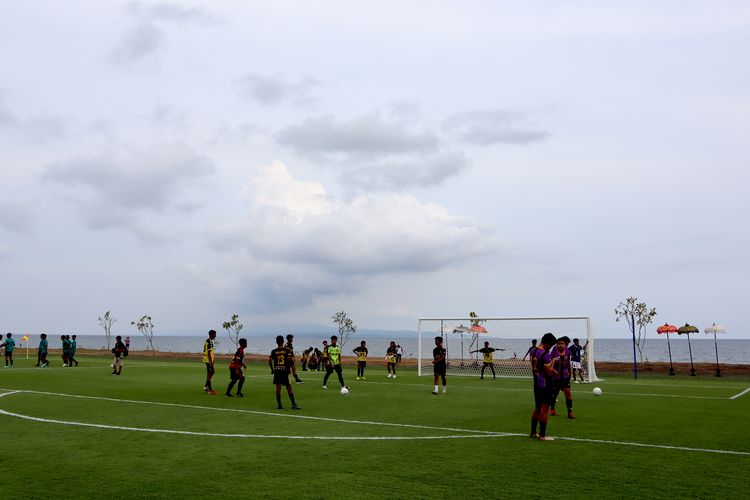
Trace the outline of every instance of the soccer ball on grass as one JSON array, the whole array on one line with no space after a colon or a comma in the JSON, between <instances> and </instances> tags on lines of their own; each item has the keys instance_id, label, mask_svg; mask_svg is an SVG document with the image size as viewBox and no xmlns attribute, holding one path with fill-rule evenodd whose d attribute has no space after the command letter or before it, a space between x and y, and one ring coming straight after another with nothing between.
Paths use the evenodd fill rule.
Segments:
<instances>
[{"instance_id":1,"label":"soccer ball on grass","mask_svg":"<svg viewBox=\"0 0 750 500\"><path fill-rule=\"evenodd\" d=\"M600 396L602 395L602 391L601 388L597 387L595 387L592 392L596 396Z\"/></svg>"},{"instance_id":2,"label":"soccer ball on grass","mask_svg":"<svg viewBox=\"0 0 750 500\"><path fill-rule=\"evenodd\" d=\"M346 387L342 387L340 391L340 394L343 396L348 396L349 394L349 389Z\"/></svg>"}]
</instances>

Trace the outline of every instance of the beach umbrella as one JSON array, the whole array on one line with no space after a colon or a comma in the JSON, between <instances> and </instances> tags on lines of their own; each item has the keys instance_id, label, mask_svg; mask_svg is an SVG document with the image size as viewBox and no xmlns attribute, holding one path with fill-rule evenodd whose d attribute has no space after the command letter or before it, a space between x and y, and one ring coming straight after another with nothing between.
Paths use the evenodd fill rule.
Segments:
<instances>
[{"instance_id":1,"label":"beach umbrella","mask_svg":"<svg viewBox=\"0 0 750 500\"><path fill-rule=\"evenodd\" d=\"M722 326L713 323L712 325L704 329L704 333L709 334L713 334L715 342L716 360L716 377L721 377L721 372L719 366L718 353L718 349L716 335L718 334L722 334L726 333L726 329Z\"/></svg>"},{"instance_id":2,"label":"beach umbrella","mask_svg":"<svg viewBox=\"0 0 750 500\"><path fill-rule=\"evenodd\" d=\"M695 371L693 363L692 352L690 340L690 333L698 333L699 329L696 327L687 323L678 329L678 334L683 335L681 334L686 334L688 339L691 368L690 371L690 376L695 376Z\"/></svg>"},{"instance_id":3,"label":"beach umbrella","mask_svg":"<svg viewBox=\"0 0 750 500\"><path fill-rule=\"evenodd\" d=\"M671 348L669 338L669 333L677 333L678 329L676 326L665 323L665 324L657 328L657 334L666 334L668 342L668 349L670 362L669 375L674 377L675 373L673 367L671 352Z\"/></svg>"},{"instance_id":4,"label":"beach umbrella","mask_svg":"<svg viewBox=\"0 0 750 500\"><path fill-rule=\"evenodd\" d=\"M470 328L471 333L472 332L477 333L487 333L487 329L484 327L480 325L475 325Z\"/></svg>"}]
</instances>

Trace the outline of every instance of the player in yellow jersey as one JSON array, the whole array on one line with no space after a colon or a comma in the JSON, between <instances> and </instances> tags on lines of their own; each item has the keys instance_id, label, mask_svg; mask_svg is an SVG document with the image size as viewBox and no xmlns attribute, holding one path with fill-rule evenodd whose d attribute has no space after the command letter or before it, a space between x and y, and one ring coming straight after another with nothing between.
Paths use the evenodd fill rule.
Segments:
<instances>
[{"instance_id":1,"label":"player in yellow jersey","mask_svg":"<svg viewBox=\"0 0 750 500\"><path fill-rule=\"evenodd\" d=\"M366 346L366 341L362 340L361 345L353 350L356 356L357 362L357 380L366 380L365 374L366 362L367 362L368 350Z\"/></svg>"},{"instance_id":2,"label":"player in yellow jersey","mask_svg":"<svg viewBox=\"0 0 750 500\"><path fill-rule=\"evenodd\" d=\"M397 351L397 347L395 341L390 341L390 344L387 350L385 358L388 374L388 378L396 378Z\"/></svg>"},{"instance_id":3,"label":"player in yellow jersey","mask_svg":"<svg viewBox=\"0 0 750 500\"><path fill-rule=\"evenodd\" d=\"M337 373L338 379L342 388L348 388L344 382L341 364L341 348L338 344L338 337L334 335L331 338L331 342L324 350L324 358L327 354L327 359L326 372L323 381L323 389L327 389L327 380L334 371Z\"/></svg>"},{"instance_id":4,"label":"player in yellow jersey","mask_svg":"<svg viewBox=\"0 0 750 500\"><path fill-rule=\"evenodd\" d=\"M481 352L483 355L483 363L481 371L480 379L483 379L485 370L488 366L491 370L493 375L493 380L497 377L494 368L494 364L493 353L496 351L504 351L504 349L494 348L490 347L488 341L484 341L484 348L476 350L469 352L474 353Z\"/></svg>"},{"instance_id":5,"label":"player in yellow jersey","mask_svg":"<svg viewBox=\"0 0 750 500\"><path fill-rule=\"evenodd\" d=\"M212 388L211 380L215 372L215 350L214 343L217 333L214 329L208 332L208 338L205 340L204 344L202 361L205 363L207 372L205 385L204 386L204 390L210 395L216 395L216 392Z\"/></svg>"}]
</instances>

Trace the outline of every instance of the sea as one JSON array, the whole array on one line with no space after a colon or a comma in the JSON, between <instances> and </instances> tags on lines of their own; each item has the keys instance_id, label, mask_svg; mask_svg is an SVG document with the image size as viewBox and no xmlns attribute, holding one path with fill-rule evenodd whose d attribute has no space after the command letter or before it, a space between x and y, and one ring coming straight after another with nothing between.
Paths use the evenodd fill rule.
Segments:
<instances>
[{"instance_id":1,"label":"sea","mask_svg":"<svg viewBox=\"0 0 750 500\"><path fill-rule=\"evenodd\" d=\"M417 358L418 340L415 332L414 336L404 336L402 331L400 336L392 338L381 335L360 338L354 334L345 346L345 352L357 346L362 339L366 340L371 355L384 354L391 339L403 348L405 358ZM595 340L594 349L595 361L633 362L633 348L631 339L600 338ZM154 337L154 346L157 351L181 353L201 353L203 345L204 336L192 336L167 335ZM717 343L719 362L725 364L750 364L750 339L719 339ZM717 361L713 337L690 338L693 359L695 363ZM669 362L667 339L663 338L646 339L644 357L649 362ZM274 337L247 335L248 343L247 353L266 354L276 347ZM689 362L688 338L680 336L673 336L670 340L673 362ZM295 335L294 345L297 352L313 346L321 348L322 340L329 338L329 333ZM77 336L77 348L108 349L105 335L81 335ZM220 334L216 340L216 352L222 354L230 354L234 352L234 345L227 336ZM144 336L130 336L131 350L139 351L148 349ZM508 351L494 355L498 359L515 356L522 357L526 350L517 352ZM53 337L50 342L50 349L60 348L60 340ZM31 349L36 347L38 339L35 335L31 340ZM500 341L492 346L503 347ZM426 347L431 350L431 341Z\"/></svg>"}]
</instances>

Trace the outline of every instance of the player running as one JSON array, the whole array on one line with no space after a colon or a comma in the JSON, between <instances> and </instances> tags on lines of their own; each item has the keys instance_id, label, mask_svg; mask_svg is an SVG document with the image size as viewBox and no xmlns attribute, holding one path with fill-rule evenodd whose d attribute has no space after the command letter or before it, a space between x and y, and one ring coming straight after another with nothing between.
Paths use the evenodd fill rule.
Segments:
<instances>
[{"instance_id":1,"label":"player running","mask_svg":"<svg viewBox=\"0 0 750 500\"><path fill-rule=\"evenodd\" d=\"M386 352L385 360L387 367L388 374L388 378L396 378L397 351L397 349L395 341L390 341L390 344Z\"/></svg>"},{"instance_id":2,"label":"player running","mask_svg":"<svg viewBox=\"0 0 750 500\"><path fill-rule=\"evenodd\" d=\"M488 341L484 341L484 347L481 349L470 351L470 353L476 353L481 352L483 355L483 363L480 376L480 379L483 379L485 370L488 366L490 368L494 379L496 378L496 374L494 368L493 352L498 351L503 351L506 349L494 348L490 347Z\"/></svg>"},{"instance_id":3,"label":"player running","mask_svg":"<svg viewBox=\"0 0 750 500\"><path fill-rule=\"evenodd\" d=\"M285 337L287 341L285 347L290 350L291 360L291 371L294 377L296 384L301 384L304 382L297 376L296 364L296 360L294 351L293 344L294 335L289 334Z\"/></svg>"},{"instance_id":4,"label":"player running","mask_svg":"<svg viewBox=\"0 0 750 500\"><path fill-rule=\"evenodd\" d=\"M573 345L569 346L571 357L572 376L574 383L585 383L583 374L582 363L581 364L582 355L585 351L588 344L588 340L582 347L580 344L578 338L573 338ZM576 378L576 374L578 374L580 378L580 382Z\"/></svg>"},{"instance_id":5,"label":"player running","mask_svg":"<svg viewBox=\"0 0 750 500\"><path fill-rule=\"evenodd\" d=\"M217 335L216 331L212 329L208 333L208 337L204 342L202 361L205 363L207 374L203 390L207 392L210 395L216 395L216 391L212 387L212 378L215 372L215 348L214 341Z\"/></svg>"},{"instance_id":6,"label":"player running","mask_svg":"<svg viewBox=\"0 0 750 500\"><path fill-rule=\"evenodd\" d=\"M557 374L553 379L553 393L549 413L552 417L557 414L555 410L556 401L560 391L562 390L566 399L566 406L569 419L576 419L572 409L572 396L570 387L571 367L571 355L566 344L570 341L566 335L557 340L556 348L552 351L554 367Z\"/></svg>"},{"instance_id":7,"label":"player running","mask_svg":"<svg viewBox=\"0 0 750 500\"><path fill-rule=\"evenodd\" d=\"M365 373L366 364L367 362L368 350L366 346L366 341L362 340L360 346L356 347L352 352L356 355L357 363L357 380L366 380Z\"/></svg>"},{"instance_id":8,"label":"player running","mask_svg":"<svg viewBox=\"0 0 750 500\"><path fill-rule=\"evenodd\" d=\"M226 397L234 397L231 393L232 389L236 383L238 383L236 397L244 397L242 390L245 380L245 378L242 369L247 367L244 362L244 352L247 346L247 340L242 337L239 341L239 346L232 359L229 367L230 373L230 383L225 394Z\"/></svg>"},{"instance_id":9,"label":"player running","mask_svg":"<svg viewBox=\"0 0 750 500\"><path fill-rule=\"evenodd\" d=\"M12 337L12 333L6 333L6 339L0 346L1 347L5 346L5 355L4 353L5 361L5 368L13 367L13 353L15 346L15 341Z\"/></svg>"},{"instance_id":10,"label":"player running","mask_svg":"<svg viewBox=\"0 0 750 500\"><path fill-rule=\"evenodd\" d=\"M327 380L334 371L337 373L338 379L342 388L348 388L344 382L341 364L341 347L337 344L338 340L338 336L334 335L331 338L331 344L324 349L324 358L327 354L326 372L323 381L323 389L327 389Z\"/></svg>"},{"instance_id":11,"label":"player running","mask_svg":"<svg viewBox=\"0 0 750 500\"><path fill-rule=\"evenodd\" d=\"M531 419L531 438L537 438L542 441L550 441L554 439L550 436L546 436L546 431L548 416L548 409L552 394L552 379L556 374L553 365L552 355L549 351L556 343L556 337L551 333L545 333L541 340L540 347L535 347L530 357L534 387L534 391L535 407ZM537 435L537 424L539 424L539 432Z\"/></svg>"},{"instance_id":12,"label":"player running","mask_svg":"<svg viewBox=\"0 0 750 500\"><path fill-rule=\"evenodd\" d=\"M116 342L112 352L114 355L113 363L112 364L113 370L112 375L121 375L124 363L124 358L128 356L128 350L125 345L122 341L121 336L116 336Z\"/></svg>"},{"instance_id":13,"label":"player running","mask_svg":"<svg viewBox=\"0 0 750 500\"><path fill-rule=\"evenodd\" d=\"M273 375L273 382L276 386L276 391L277 409L283 409L281 401L281 389L282 385L286 387L292 406L293 411L301 409L296 403L292 387L289 381L289 377L290 367L293 366L293 360L290 349L284 345L284 338L280 335L276 337L277 348L271 351L268 359L268 363Z\"/></svg>"},{"instance_id":14,"label":"player running","mask_svg":"<svg viewBox=\"0 0 750 500\"><path fill-rule=\"evenodd\" d=\"M443 394L446 394L447 390L446 375L447 368L446 359L446 350L443 346L443 339L440 335L434 338L436 347L433 350L433 362L432 360L434 375L434 388L433 395L438 395L438 380L442 378Z\"/></svg>"}]
</instances>

